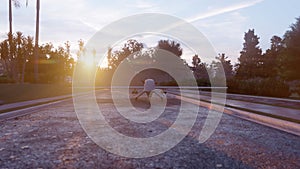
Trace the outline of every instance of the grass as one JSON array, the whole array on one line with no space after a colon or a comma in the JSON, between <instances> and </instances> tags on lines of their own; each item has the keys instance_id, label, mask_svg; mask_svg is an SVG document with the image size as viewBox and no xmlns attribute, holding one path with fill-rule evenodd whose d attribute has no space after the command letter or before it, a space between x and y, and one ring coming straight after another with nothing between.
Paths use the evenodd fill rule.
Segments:
<instances>
[{"instance_id":1,"label":"grass","mask_svg":"<svg viewBox=\"0 0 300 169\"><path fill-rule=\"evenodd\" d=\"M63 95L70 94L72 93L72 89L70 86L57 84L0 84L0 104L14 103L16 102L25 101L43 98L52 97Z\"/></svg>"}]
</instances>

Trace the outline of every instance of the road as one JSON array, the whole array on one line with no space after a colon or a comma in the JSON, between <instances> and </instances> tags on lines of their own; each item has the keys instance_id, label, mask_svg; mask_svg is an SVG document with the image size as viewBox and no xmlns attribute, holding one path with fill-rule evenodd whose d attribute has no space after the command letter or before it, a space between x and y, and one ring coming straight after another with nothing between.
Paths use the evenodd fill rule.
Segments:
<instances>
[{"instance_id":1,"label":"road","mask_svg":"<svg viewBox=\"0 0 300 169\"><path fill-rule=\"evenodd\" d=\"M203 144L199 143L198 138L208 111L207 108L201 107L195 124L187 136L178 144L173 148L166 152L152 157L144 158L126 158L108 152L100 147L91 140L81 127L74 110L73 101L71 99L46 107L40 108L33 113L28 115L0 122L0 168L300 168L300 137L295 135L258 124L225 114L223 114L222 118L214 134ZM158 119L148 124L139 124L131 122L118 114L109 94L105 89L97 93L97 99L99 107L102 111L110 125L119 132L132 137L152 137L166 130L177 117L180 101L169 97L165 111ZM149 103L143 98L137 101L132 100L133 105L140 109L147 109Z\"/></svg>"}]
</instances>

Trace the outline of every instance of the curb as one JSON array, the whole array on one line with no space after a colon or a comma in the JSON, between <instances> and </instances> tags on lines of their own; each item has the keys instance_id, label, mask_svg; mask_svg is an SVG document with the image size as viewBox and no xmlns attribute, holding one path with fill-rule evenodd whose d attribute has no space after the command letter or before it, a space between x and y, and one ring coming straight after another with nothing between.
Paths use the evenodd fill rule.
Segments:
<instances>
[{"instance_id":1,"label":"curb","mask_svg":"<svg viewBox=\"0 0 300 169\"><path fill-rule=\"evenodd\" d=\"M14 111L30 107L36 106L53 102L67 99L72 98L72 94L67 94L69 95L55 96L57 97L44 98L32 100L19 102L15 103L5 104L0 106L0 114L6 113L7 112Z\"/></svg>"}]
</instances>

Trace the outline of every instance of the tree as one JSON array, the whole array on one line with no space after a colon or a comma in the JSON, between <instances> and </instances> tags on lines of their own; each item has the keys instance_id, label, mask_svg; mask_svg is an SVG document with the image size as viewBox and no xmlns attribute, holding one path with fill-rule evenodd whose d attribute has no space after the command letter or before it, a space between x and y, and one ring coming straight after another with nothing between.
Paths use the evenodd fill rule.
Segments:
<instances>
[{"instance_id":1,"label":"tree","mask_svg":"<svg viewBox=\"0 0 300 169\"><path fill-rule=\"evenodd\" d=\"M24 55L22 69L21 79L21 83L24 83L25 79L26 64L29 62L33 55L33 37L27 36L27 38L24 38L24 45L23 49L24 51L23 53Z\"/></svg>"},{"instance_id":2,"label":"tree","mask_svg":"<svg viewBox=\"0 0 300 169\"><path fill-rule=\"evenodd\" d=\"M192 62L193 66L189 68L193 71L193 72L195 79L196 79L199 86L208 86L210 85L209 74L211 69L210 69L209 65L203 62L201 62L201 60L197 54L195 54L192 59Z\"/></svg>"},{"instance_id":3,"label":"tree","mask_svg":"<svg viewBox=\"0 0 300 169\"><path fill-rule=\"evenodd\" d=\"M12 1L14 5L17 9L18 8L20 7L20 4L18 0L9 0L9 35L12 35L12 31L13 33L12 28Z\"/></svg>"},{"instance_id":4,"label":"tree","mask_svg":"<svg viewBox=\"0 0 300 169\"><path fill-rule=\"evenodd\" d=\"M24 81L24 77L25 73L26 63L30 61L32 53L33 48L32 47L32 37L25 37L22 32L16 32L11 38L11 45L13 46L9 46L9 37L3 41L2 40L0 48L1 52L1 59L4 64L5 68L6 74L10 78L14 80L14 82L23 83ZM9 56L11 55L12 57Z\"/></svg>"},{"instance_id":5,"label":"tree","mask_svg":"<svg viewBox=\"0 0 300 169\"><path fill-rule=\"evenodd\" d=\"M84 42L81 38L79 41L78 39L78 44L79 50L77 52L77 58L78 60L83 58L80 58L81 55L85 53Z\"/></svg>"},{"instance_id":6,"label":"tree","mask_svg":"<svg viewBox=\"0 0 300 169\"><path fill-rule=\"evenodd\" d=\"M281 54L282 64L281 71L281 75L284 79L289 80L300 80L300 53L300 17L296 18L296 23L292 24L290 27L291 29L286 32L284 36L284 40L283 40L286 47L286 48L283 54Z\"/></svg>"},{"instance_id":7,"label":"tree","mask_svg":"<svg viewBox=\"0 0 300 169\"><path fill-rule=\"evenodd\" d=\"M9 61L9 46L8 42L9 44L8 40L5 40L1 42L0 45L0 58L4 66L4 70L6 71L6 74L11 74L8 72L12 71L10 70Z\"/></svg>"},{"instance_id":8,"label":"tree","mask_svg":"<svg viewBox=\"0 0 300 169\"><path fill-rule=\"evenodd\" d=\"M34 56L34 74L35 82L38 82L38 70L39 56L39 52L38 54L39 48L38 42L39 40L39 18L40 4L40 0L37 0L36 3L36 26L35 39Z\"/></svg>"},{"instance_id":9,"label":"tree","mask_svg":"<svg viewBox=\"0 0 300 169\"><path fill-rule=\"evenodd\" d=\"M38 77L39 73L38 69L39 59L39 47L38 43L39 39L39 25L40 9L40 0L36 0L36 24L35 37L34 54L34 79L37 84L38 80ZM28 4L28 0L26 0L26 7Z\"/></svg>"},{"instance_id":10,"label":"tree","mask_svg":"<svg viewBox=\"0 0 300 169\"><path fill-rule=\"evenodd\" d=\"M225 53L220 54L215 59L217 60L212 62L213 68L215 72L215 77L218 78L222 78L223 76L223 72L224 70L224 74L226 78L227 79L228 79L232 78L233 74L233 65L231 63L231 59L230 61L226 55L225 57Z\"/></svg>"},{"instance_id":11,"label":"tree","mask_svg":"<svg viewBox=\"0 0 300 169\"><path fill-rule=\"evenodd\" d=\"M201 59L199 58L197 54L195 54L192 59L192 64L194 69L195 68L201 63Z\"/></svg>"},{"instance_id":12,"label":"tree","mask_svg":"<svg viewBox=\"0 0 300 169\"><path fill-rule=\"evenodd\" d=\"M72 76L72 75L74 68L75 62L73 58L71 57L70 48L71 47L69 42L68 40L65 44L65 52L64 59L66 60L65 63L65 76Z\"/></svg>"},{"instance_id":13,"label":"tree","mask_svg":"<svg viewBox=\"0 0 300 169\"><path fill-rule=\"evenodd\" d=\"M237 64L237 68L236 77L239 78L244 79L258 77L262 76L263 70L262 68L263 66L262 52L258 45L259 45L259 37L254 33L254 29L250 29L245 33L244 38L245 42L243 44L243 48L241 52L240 51L239 63Z\"/></svg>"},{"instance_id":14,"label":"tree","mask_svg":"<svg viewBox=\"0 0 300 169\"><path fill-rule=\"evenodd\" d=\"M40 52L39 50L40 55L39 60L40 60L39 67L39 82L50 83L60 83L65 82L66 77L70 76L74 67L74 61L71 57L69 52L70 48L70 46L69 42L65 42L64 46L59 46L58 48L54 48L52 44L51 43L47 43L39 47Z\"/></svg>"},{"instance_id":15,"label":"tree","mask_svg":"<svg viewBox=\"0 0 300 169\"><path fill-rule=\"evenodd\" d=\"M180 43L174 42L176 41L168 40L160 40L158 43L157 48L169 51L170 52L179 57L182 55L182 48L180 47Z\"/></svg>"},{"instance_id":16,"label":"tree","mask_svg":"<svg viewBox=\"0 0 300 169\"><path fill-rule=\"evenodd\" d=\"M263 57L264 61L263 69L264 77L270 77L274 78L274 77L278 76L278 71L281 66L281 61L279 57L282 53L284 50L283 42L281 38L277 36L273 36L271 39L271 44L270 49L267 49L266 52Z\"/></svg>"},{"instance_id":17,"label":"tree","mask_svg":"<svg viewBox=\"0 0 300 169\"><path fill-rule=\"evenodd\" d=\"M8 49L10 50L8 50L9 54L8 52L9 59L13 59L14 55L13 57L13 41L12 43L13 38L12 21L12 1L13 3L16 8L20 7L20 4L18 0L9 0L9 28L8 39L9 45ZM8 72L11 79L12 78L16 78L14 77L13 77L15 73L12 72L16 71L12 69Z\"/></svg>"},{"instance_id":18,"label":"tree","mask_svg":"<svg viewBox=\"0 0 300 169\"><path fill-rule=\"evenodd\" d=\"M17 31L19 32L16 32L15 42L16 48L15 55L16 61L14 69L16 71L15 76L15 80L16 82L20 82L20 70L23 64L24 61L25 63L24 54L24 47L23 47L25 42L24 37L22 33L22 32Z\"/></svg>"},{"instance_id":19,"label":"tree","mask_svg":"<svg viewBox=\"0 0 300 169\"><path fill-rule=\"evenodd\" d=\"M134 52L138 52L142 51L143 47L143 44L133 39L129 39L124 45L121 50L114 51L112 54L112 48L109 48L108 53L108 65L110 69L115 70L122 61L126 58L132 54L136 53Z\"/></svg>"},{"instance_id":20,"label":"tree","mask_svg":"<svg viewBox=\"0 0 300 169\"><path fill-rule=\"evenodd\" d=\"M22 32L17 32L13 35L12 40L11 53L13 57L11 59L9 56L9 42L8 38L0 42L0 60L5 70L5 74L12 74L11 78L6 79L10 82L16 82L20 83L27 82L34 82L34 76L33 72L34 68L34 46L33 37L28 36L24 36ZM74 59L71 58L70 51L70 46L69 42L65 42L64 47L60 46L55 49L51 43L39 46L39 65L40 71L39 69L40 82L47 82L45 83L54 82L63 82L66 76L70 76L74 67Z\"/></svg>"}]
</instances>

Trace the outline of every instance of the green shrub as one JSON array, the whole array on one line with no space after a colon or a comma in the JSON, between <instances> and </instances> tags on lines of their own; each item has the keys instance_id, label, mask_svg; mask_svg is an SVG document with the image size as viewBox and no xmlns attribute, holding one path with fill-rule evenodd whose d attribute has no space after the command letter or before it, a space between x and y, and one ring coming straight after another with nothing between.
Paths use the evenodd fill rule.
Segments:
<instances>
[{"instance_id":1,"label":"green shrub","mask_svg":"<svg viewBox=\"0 0 300 169\"><path fill-rule=\"evenodd\" d=\"M248 79L244 80L238 79L233 79L229 81L228 82L228 92L233 93L245 94L254 95L264 96L277 97L287 97L290 95L289 86L284 81L280 79L270 78L254 78L252 79Z\"/></svg>"},{"instance_id":2,"label":"green shrub","mask_svg":"<svg viewBox=\"0 0 300 169\"><path fill-rule=\"evenodd\" d=\"M14 83L14 80L6 76L0 76L0 83Z\"/></svg>"}]
</instances>

